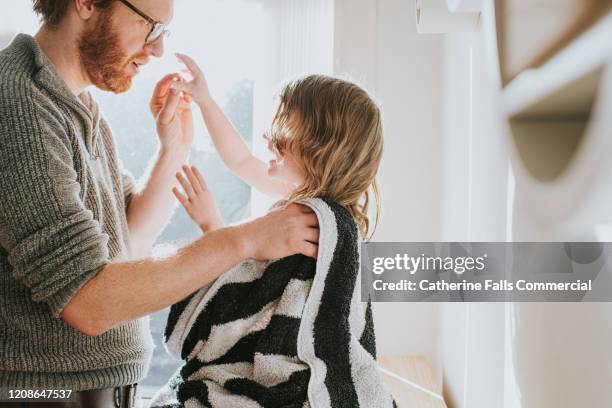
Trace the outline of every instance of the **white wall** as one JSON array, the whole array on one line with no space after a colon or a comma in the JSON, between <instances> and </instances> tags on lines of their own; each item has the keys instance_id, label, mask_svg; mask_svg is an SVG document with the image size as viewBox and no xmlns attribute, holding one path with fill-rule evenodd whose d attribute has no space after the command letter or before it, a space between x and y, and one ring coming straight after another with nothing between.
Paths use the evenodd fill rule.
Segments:
<instances>
[{"instance_id":1,"label":"white wall","mask_svg":"<svg viewBox=\"0 0 612 408\"><path fill-rule=\"evenodd\" d=\"M438 241L440 225L440 185L442 124L441 120L443 91L440 79L444 62L442 39L433 37L426 38L415 34L415 19L413 2L400 0L383 0L378 2L377 19L378 29L377 77L376 88L384 109L386 144L384 161L381 167L379 179L381 188L384 210L376 241ZM403 304L381 304L376 308L379 327L379 344L395 354L425 354L433 364L437 364L438 357L435 348L436 326L438 305L434 303L407 303ZM402 324L398 327L398 317L402 316Z\"/></svg>"},{"instance_id":2,"label":"white wall","mask_svg":"<svg viewBox=\"0 0 612 408\"><path fill-rule=\"evenodd\" d=\"M444 59L442 38L417 36L415 29L414 3L406 0L336 0L335 73L341 75L348 74L369 88L383 105L385 149L378 180L382 195L382 217L374 241L437 241L439 237L441 147L442 125L442 70ZM435 364L437 360L435 340L437 328L437 303L379 303L374 306L378 347L380 354L424 355Z\"/></svg>"},{"instance_id":3,"label":"white wall","mask_svg":"<svg viewBox=\"0 0 612 408\"><path fill-rule=\"evenodd\" d=\"M507 136L498 101L500 84L496 60L494 15L491 2L486 1L477 32L445 35L446 47L444 81L444 102L443 173L441 241L505 241L507 237L509 160ZM440 305L438 328L438 349L445 396L449 407L461 408L502 407L504 394L505 308L503 303L453 303Z\"/></svg>"},{"instance_id":4,"label":"white wall","mask_svg":"<svg viewBox=\"0 0 612 408\"><path fill-rule=\"evenodd\" d=\"M350 73L366 84L382 102L385 118L385 153L379 179L383 195L383 217L375 239L381 241L504 241L508 238L509 208L508 138L498 103L499 78L497 69L492 1L486 2L479 30L475 33L446 35L418 35L415 28L414 2L398 0L338 0L336 7L336 74ZM502 407L504 403L504 360L507 356L506 308L504 304L377 304L375 309L379 349L384 354L424 354L430 359L444 385L444 393L449 407L466 408Z\"/></svg>"},{"instance_id":5,"label":"white wall","mask_svg":"<svg viewBox=\"0 0 612 408\"><path fill-rule=\"evenodd\" d=\"M377 90L384 107L386 140L385 161L381 167L380 178L385 204L385 209L377 241L439 241L441 189L443 88L442 76L444 63L444 44L442 38L435 36L421 36L415 33L415 12L413 2L400 0L380 0L378 4L378 21Z\"/></svg>"},{"instance_id":6,"label":"white wall","mask_svg":"<svg viewBox=\"0 0 612 408\"><path fill-rule=\"evenodd\" d=\"M379 182L382 190L384 209L376 237L376 241L436 241L439 237L441 148L443 101L443 85L444 43L442 37L417 35L415 29L414 5L410 2L401 0L337 0L336 12L335 73L341 75L349 75L369 88L382 104L384 117L385 151L379 175Z\"/></svg>"},{"instance_id":7,"label":"white wall","mask_svg":"<svg viewBox=\"0 0 612 408\"><path fill-rule=\"evenodd\" d=\"M487 60L489 44L483 31L468 36L418 35L415 28L414 2L399 0L338 0L336 6L335 73L349 73L373 91L384 107L385 153L379 176L383 199L383 217L374 240L385 241L506 240L508 160L496 108L496 83L489 70ZM504 305L481 305L421 303L389 304L375 304L377 338L380 354L426 355L435 368L439 379L444 379L445 393L450 406L463 407L500 406L503 396ZM483 394L480 384L493 384ZM471 87L470 78L475 78Z\"/></svg>"}]
</instances>

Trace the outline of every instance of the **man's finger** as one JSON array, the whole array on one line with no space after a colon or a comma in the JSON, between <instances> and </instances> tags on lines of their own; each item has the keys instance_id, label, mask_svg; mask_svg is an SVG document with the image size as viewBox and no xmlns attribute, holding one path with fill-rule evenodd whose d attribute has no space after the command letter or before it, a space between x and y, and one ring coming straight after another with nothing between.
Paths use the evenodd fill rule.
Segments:
<instances>
[{"instance_id":1,"label":"man's finger","mask_svg":"<svg viewBox=\"0 0 612 408\"><path fill-rule=\"evenodd\" d=\"M164 96L167 92L170 86L179 76L177 73L171 73L166 75L160 80L159 80L154 89L153 94L155 96Z\"/></svg>"},{"instance_id":2,"label":"man's finger","mask_svg":"<svg viewBox=\"0 0 612 408\"><path fill-rule=\"evenodd\" d=\"M304 241L301 245L300 249L300 253L316 260L318 256L318 245L317 245Z\"/></svg>"},{"instance_id":3,"label":"man's finger","mask_svg":"<svg viewBox=\"0 0 612 408\"><path fill-rule=\"evenodd\" d=\"M191 107L191 102L192 100L188 93L184 92L182 92L179 104L177 111L182 112L187 111L191 111L192 105Z\"/></svg>"},{"instance_id":4,"label":"man's finger","mask_svg":"<svg viewBox=\"0 0 612 408\"><path fill-rule=\"evenodd\" d=\"M292 203L287 207L292 208L296 208L294 209L298 210L303 213L314 213L314 211L311 207L301 204L296 203Z\"/></svg>"},{"instance_id":5,"label":"man's finger","mask_svg":"<svg viewBox=\"0 0 612 408\"><path fill-rule=\"evenodd\" d=\"M171 90L169 96L166 101L166 102L159 115L159 120L161 124L165 125L170 123L174 117L180 100L180 93L176 90Z\"/></svg>"},{"instance_id":6,"label":"man's finger","mask_svg":"<svg viewBox=\"0 0 612 408\"><path fill-rule=\"evenodd\" d=\"M192 112L191 108L186 110L182 110L179 112L180 118L183 128L183 133L186 135L192 135L193 133L193 121Z\"/></svg>"},{"instance_id":7,"label":"man's finger","mask_svg":"<svg viewBox=\"0 0 612 408\"><path fill-rule=\"evenodd\" d=\"M318 221L318 217L313 213L307 213L303 214L304 223L309 227L316 228L318 228L319 224Z\"/></svg>"},{"instance_id":8,"label":"man's finger","mask_svg":"<svg viewBox=\"0 0 612 408\"><path fill-rule=\"evenodd\" d=\"M151 101L151 105L152 107L157 104L161 100L167 96L169 90L172 83L176 81L174 80L179 77L176 75L178 74L172 73L163 77L156 85L154 89Z\"/></svg>"},{"instance_id":9,"label":"man's finger","mask_svg":"<svg viewBox=\"0 0 612 408\"><path fill-rule=\"evenodd\" d=\"M316 244L319 242L319 238L320 230L317 228L312 228L312 227L307 229L303 238L307 241L311 243Z\"/></svg>"},{"instance_id":10,"label":"man's finger","mask_svg":"<svg viewBox=\"0 0 612 408\"><path fill-rule=\"evenodd\" d=\"M178 105L177 110L179 112L190 111L191 109L191 105L188 103L186 103L182 100L181 100Z\"/></svg>"}]
</instances>

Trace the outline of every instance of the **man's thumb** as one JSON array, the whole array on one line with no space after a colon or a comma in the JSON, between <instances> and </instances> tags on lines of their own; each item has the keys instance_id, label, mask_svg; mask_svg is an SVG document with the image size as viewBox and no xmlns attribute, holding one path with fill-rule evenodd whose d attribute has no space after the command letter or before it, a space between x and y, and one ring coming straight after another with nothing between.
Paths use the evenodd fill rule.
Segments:
<instances>
[{"instance_id":1,"label":"man's thumb","mask_svg":"<svg viewBox=\"0 0 612 408\"><path fill-rule=\"evenodd\" d=\"M172 120L175 114L180 101L180 94L178 90L172 89L159 115L159 122L164 125L169 124Z\"/></svg>"}]
</instances>

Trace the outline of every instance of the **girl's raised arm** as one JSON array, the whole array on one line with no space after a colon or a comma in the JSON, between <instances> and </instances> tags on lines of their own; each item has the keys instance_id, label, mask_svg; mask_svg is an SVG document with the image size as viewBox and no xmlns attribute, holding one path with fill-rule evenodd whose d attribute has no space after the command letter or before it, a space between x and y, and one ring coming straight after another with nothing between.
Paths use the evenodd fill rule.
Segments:
<instances>
[{"instance_id":1,"label":"girl's raised arm","mask_svg":"<svg viewBox=\"0 0 612 408\"><path fill-rule=\"evenodd\" d=\"M172 87L189 94L199 107L214 145L224 163L245 182L265 194L274 198L284 198L291 190L291 184L273 178L268 175L266 163L258 159L249 151L248 147L231 122L211 96L208 87L204 74L194 60L184 54L176 54L178 59L185 65L194 80L187 82L175 82Z\"/></svg>"}]
</instances>

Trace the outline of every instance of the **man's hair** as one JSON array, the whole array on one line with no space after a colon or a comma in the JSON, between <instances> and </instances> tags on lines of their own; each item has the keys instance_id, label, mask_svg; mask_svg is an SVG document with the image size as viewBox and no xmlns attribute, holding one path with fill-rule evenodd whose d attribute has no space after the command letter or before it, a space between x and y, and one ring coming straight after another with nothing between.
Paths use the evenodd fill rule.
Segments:
<instances>
[{"instance_id":1,"label":"man's hair","mask_svg":"<svg viewBox=\"0 0 612 408\"><path fill-rule=\"evenodd\" d=\"M73 0L33 0L33 10L40 16L43 23L51 27L56 27L59 23L66 15L70 5L75 1ZM105 9L109 7L113 0L88 0L100 9Z\"/></svg>"}]
</instances>

